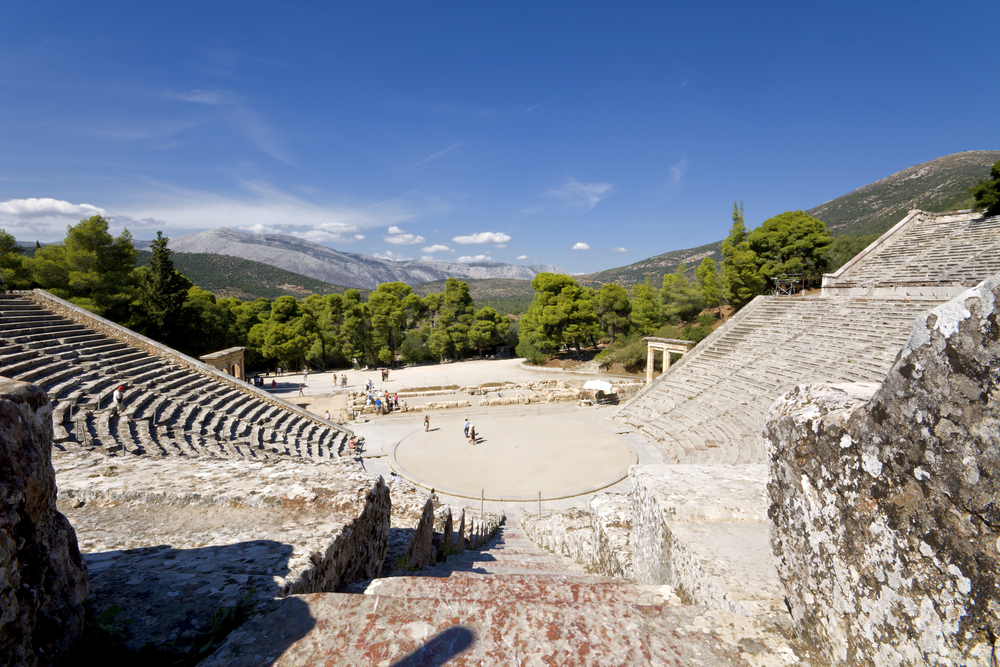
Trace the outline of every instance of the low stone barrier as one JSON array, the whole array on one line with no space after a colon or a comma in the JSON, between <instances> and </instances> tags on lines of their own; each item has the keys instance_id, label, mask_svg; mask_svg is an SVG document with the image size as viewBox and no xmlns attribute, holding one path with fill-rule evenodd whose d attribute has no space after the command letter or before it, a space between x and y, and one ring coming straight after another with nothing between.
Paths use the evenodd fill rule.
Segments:
<instances>
[{"instance_id":1,"label":"low stone barrier","mask_svg":"<svg viewBox=\"0 0 1000 667\"><path fill-rule=\"evenodd\" d=\"M84 622L83 602L88 593L88 577L73 527L57 509L55 472L51 462L52 438L51 405L45 392L34 385L0 378L0 655L4 664L29 666L54 664L71 649L82 634Z\"/></svg>"},{"instance_id":2,"label":"low stone barrier","mask_svg":"<svg viewBox=\"0 0 1000 667\"><path fill-rule=\"evenodd\" d=\"M1000 634L1000 516L996 499L1000 490L1000 274L920 317L882 385L802 385L774 403L764 430L770 464L770 512L773 522L772 546L798 632L816 645L833 664L890 666L938 664L993 665Z\"/></svg>"}]
</instances>

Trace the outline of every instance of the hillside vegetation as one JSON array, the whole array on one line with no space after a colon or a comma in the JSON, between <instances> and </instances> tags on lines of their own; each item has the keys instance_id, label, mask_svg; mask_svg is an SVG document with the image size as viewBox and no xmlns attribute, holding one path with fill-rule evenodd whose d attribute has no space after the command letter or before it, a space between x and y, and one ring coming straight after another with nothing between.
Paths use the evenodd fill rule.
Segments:
<instances>
[{"instance_id":1,"label":"hillside vegetation","mask_svg":"<svg viewBox=\"0 0 1000 667\"><path fill-rule=\"evenodd\" d=\"M535 294L530 280L508 279L465 279L476 308L491 307L501 314L514 314L525 313ZM446 284L446 280L440 280L423 283L413 286L413 292L422 297L430 294L444 291Z\"/></svg>"},{"instance_id":2,"label":"hillside vegetation","mask_svg":"<svg viewBox=\"0 0 1000 667\"><path fill-rule=\"evenodd\" d=\"M970 151L945 156L904 170L806 211L810 215L826 223L834 237L868 237L872 240L896 224L912 209L939 212L972 207L973 198L968 189L988 174L992 164L1000 159L1000 151ZM659 284L664 274L673 272L681 262L685 262L692 276L694 267L705 257L710 257L718 263L722 260L721 241L694 248L667 252L626 266L614 268L577 277L582 284L616 282L627 287L644 281L648 277L654 285ZM844 243L852 248L858 244Z\"/></svg>"},{"instance_id":3,"label":"hillside vegetation","mask_svg":"<svg viewBox=\"0 0 1000 667\"><path fill-rule=\"evenodd\" d=\"M219 297L234 297L243 300L250 300L261 297L272 299L282 296L301 298L314 294L344 293L345 287L334 285L262 263L230 256L199 253L173 253L172 258L175 269L197 285ZM141 250L137 262L138 266L149 266L151 251Z\"/></svg>"}]
</instances>

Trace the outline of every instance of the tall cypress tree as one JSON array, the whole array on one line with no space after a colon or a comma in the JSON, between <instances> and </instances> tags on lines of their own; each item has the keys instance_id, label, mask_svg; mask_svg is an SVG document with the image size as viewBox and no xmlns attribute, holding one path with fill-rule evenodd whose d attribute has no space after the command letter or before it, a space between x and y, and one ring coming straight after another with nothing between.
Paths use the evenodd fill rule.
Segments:
<instances>
[{"instance_id":1,"label":"tall cypress tree","mask_svg":"<svg viewBox=\"0 0 1000 667\"><path fill-rule=\"evenodd\" d=\"M178 322L191 282L175 270L170 256L174 252L168 248L168 239L158 230L156 239L151 245L150 269L142 273L141 285L142 289L139 298L139 303L151 329L150 333L155 338L169 340L174 329L174 324Z\"/></svg>"}]
</instances>

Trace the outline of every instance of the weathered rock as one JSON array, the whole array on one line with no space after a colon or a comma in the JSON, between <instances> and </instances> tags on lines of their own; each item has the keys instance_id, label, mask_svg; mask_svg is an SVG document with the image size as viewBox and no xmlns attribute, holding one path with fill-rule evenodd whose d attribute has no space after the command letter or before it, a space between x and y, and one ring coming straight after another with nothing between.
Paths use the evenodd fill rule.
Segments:
<instances>
[{"instance_id":1,"label":"weathered rock","mask_svg":"<svg viewBox=\"0 0 1000 667\"><path fill-rule=\"evenodd\" d=\"M435 554L433 545L434 509L432 500L428 498L425 503L422 517L417 525L404 556L407 566L414 568L420 568L435 562Z\"/></svg>"},{"instance_id":2,"label":"weathered rock","mask_svg":"<svg viewBox=\"0 0 1000 667\"><path fill-rule=\"evenodd\" d=\"M458 527L455 536L455 544L456 548L461 550L466 548L466 535L465 537L466 522L465 518L466 512L464 506L461 511Z\"/></svg>"},{"instance_id":3,"label":"weathered rock","mask_svg":"<svg viewBox=\"0 0 1000 667\"><path fill-rule=\"evenodd\" d=\"M590 513L575 507L538 517L534 514L526 513L521 516L521 524L529 538L538 545L551 551L568 557L588 569L593 561L593 532Z\"/></svg>"},{"instance_id":4,"label":"weathered rock","mask_svg":"<svg viewBox=\"0 0 1000 667\"><path fill-rule=\"evenodd\" d=\"M591 497L590 510L592 533L592 561L588 567L593 571L601 574L633 580L634 576L632 569L632 558L629 540L632 523L632 506L631 497L627 494L602 493Z\"/></svg>"},{"instance_id":5,"label":"weathered rock","mask_svg":"<svg viewBox=\"0 0 1000 667\"><path fill-rule=\"evenodd\" d=\"M72 525L56 508L55 473L51 462L52 430L51 405L45 392L31 384L0 378L0 655L4 664L33 666L53 664L72 647L82 634L84 612L82 604L88 592L87 574Z\"/></svg>"},{"instance_id":6,"label":"weathered rock","mask_svg":"<svg viewBox=\"0 0 1000 667\"><path fill-rule=\"evenodd\" d=\"M905 346L881 387L850 385L812 385L797 388L774 403L765 430L770 462L770 515L773 522L772 545L799 633L818 645L833 663L871 665L990 664L1000 630L1000 594L998 577L1000 462L1000 276L996 276L918 319Z\"/></svg>"}]
</instances>

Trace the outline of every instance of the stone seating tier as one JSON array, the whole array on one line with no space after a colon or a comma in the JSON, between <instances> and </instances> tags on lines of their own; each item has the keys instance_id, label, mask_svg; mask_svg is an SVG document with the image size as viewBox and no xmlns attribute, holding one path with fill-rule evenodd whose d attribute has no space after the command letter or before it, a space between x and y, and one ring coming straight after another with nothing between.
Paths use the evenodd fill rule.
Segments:
<instances>
[{"instance_id":1,"label":"stone seating tier","mask_svg":"<svg viewBox=\"0 0 1000 667\"><path fill-rule=\"evenodd\" d=\"M713 337L704 341L619 411L615 419L638 430L659 446L665 461L672 463L760 463L765 455L761 431L769 407L776 398L799 383L815 381L880 381L901 349L916 316L942 300L930 298L891 299L885 298L815 298L759 297Z\"/></svg>"},{"instance_id":2,"label":"stone seating tier","mask_svg":"<svg viewBox=\"0 0 1000 667\"><path fill-rule=\"evenodd\" d=\"M830 288L912 286L972 286L1000 270L1000 216L985 218L971 212L944 214L913 212L864 254L824 281L824 287Z\"/></svg>"},{"instance_id":3,"label":"stone seating tier","mask_svg":"<svg viewBox=\"0 0 1000 667\"><path fill-rule=\"evenodd\" d=\"M345 439L344 434L264 398L255 391L220 382L177 361L151 354L54 312L20 296L4 295L0 297L0 375L34 383L46 390L53 404L54 437L60 449L96 448L113 455L154 456L201 456L263 460L292 457L320 460L339 457ZM108 413L117 384L127 384L125 408L121 417Z\"/></svg>"}]
</instances>

